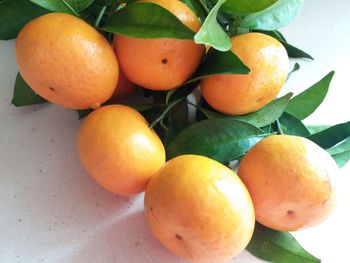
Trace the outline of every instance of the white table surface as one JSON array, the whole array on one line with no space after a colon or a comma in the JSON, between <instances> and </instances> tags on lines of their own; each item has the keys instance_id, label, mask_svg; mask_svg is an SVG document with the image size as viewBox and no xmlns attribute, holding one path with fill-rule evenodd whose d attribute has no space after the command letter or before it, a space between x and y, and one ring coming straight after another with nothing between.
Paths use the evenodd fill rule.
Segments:
<instances>
[{"instance_id":1,"label":"white table surface","mask_svg":"<svg viewBox=\"0 0 350 263\"><path fill-rule=\"evenodd\" d=\"M185 262L174 256L159 244L151 235L143 215L143 194L130 198L117 197L105 191L92 181L79 162L76 147L77 131L80 123L75 112L52 105L44 105L16 108L10 104L13 90L13 84L17 70L14 53L14 41L0 41L0 262L67 262L176 263ZM350 120L349 91L350 47L350 2L346 0L327 1L323 0L307 0L299 18L283 30L289 42L311 53L316 58L314 62L300 60L301 70L293 75L281 93L295 91L296 93L317 81L331 70L337 70L328 95L323 105L306 122L316 124L334 124ZM334 263L350 262L348 243L350 215L349 210L350 192L349 163L339 176L338 191L338 207L330 218L320 226L295 233L296 237L305 248L325 262ZM230 262L261 262L245 251L240 255Z\"/></svg>"}]
</instances>

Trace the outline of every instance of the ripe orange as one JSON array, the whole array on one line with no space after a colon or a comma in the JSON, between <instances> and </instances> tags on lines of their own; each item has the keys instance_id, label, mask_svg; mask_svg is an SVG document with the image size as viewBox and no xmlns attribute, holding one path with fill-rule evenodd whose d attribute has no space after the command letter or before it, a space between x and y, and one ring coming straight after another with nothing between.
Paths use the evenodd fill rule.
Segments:
<instances>
[{"instance_id":1,"label":"ripe orange","mask_svg":"<svg viewBox=\"0 0 350 263\"><path fill-rule=\"evenodd\" d=\"M247 187L252 197L256 213L256 217L257 221L266 226L277 230L286 231L292 231L318 224L324 220L331 212L335 203L335 192L332 180L337 173L338 168L335 162L330 155L316 144L305 138L295 136L283 135L273 135L264 139L254 146L246 155L240 163L238 173L244 183Z\"/></svg>"},{"instance_id":2,"label":"ripe orange","mask_svg":"<svg viewBox=\"0 0 350 263\"><path fill-rule=\"evenodd\" d=\"M233 171L221 164L206 157L195 155L182 155L167 162L151 179L146 189L145 196L145 212L150 227L153 234L161 243L175 254L192 262L205 263L223 263L240 253L246 247L252 236L255 223L254 209L248 191L237 175Z\"/></svg>"},{"instance_id":3,"label":"ripe orange","mask_svg":"<svg viewBox=\"0 0 350 263\"><path fill-rule=\"evenodd\" d=\"M184 83L195 71L199 65L204 54L205 50L205 46L196 44L191 40L167 39L166 38L158 39L146 39L134 38L126 36L116 35L114 48L119 60L120 66L128 79L137 84L146 88L154 90L168 90ZM171 12L184 24L193 31L197 32L200 27L200 22L190 8L180 1L174 0L149 0L141 2L151 2L160 5Z\"/></svg>"},{"instance_id":4,"label":"ripe orange","mask_svg":"<svg viewBox=\"0 0 350 263\"><path fill-rule=\"evenodd\" d=\"M107 40L92 27L81 19L71 15L59 13L51 13L42 16L29 22L20 32L16 41L16 54L20 73L25 80L34 91L49 101L67 108L79 109L92 108L98 108L100 105L111 97L118 81L118 63L115 55Z\"/></svg>"},{"instance_id":5,"label":"ripe orange","mask_svg":"<svg viewBox=\"0 0 350 263\"><path fill-rule=\"evenodd\" d=\"M102 186L110 192L120 195L132 195L144 191L147 183L151 177L165 162L165 150L161 141L155 132L149 128L147 122L140 113L129 107L121 105L104 106L92 112L83 122L80 129L78 139L78 148L81 161L84 166L92 177Z\"/></svg>"},{"instance_id":6,"label":"ripe orange","mask_svg":"<svg viewBox=\"0 0 350 263\"><path fill-rule=\"evenodd\" d=\"M231 39L233 45L232 50L252 71L246 75L231 74L211 76L206 78L201 81L201 87L203 96L210 106L220 112L233 115L240 115L256 111L274 99L280 91L286 80L288 72L288 56L286 51L282 44L272 37L259 33L249 33L236 36Z\"/></svg>"},{"instance_id":7,"label":"ripe orange","mask_svg":"<svg viewBox=\"0 0 350 263\"><path fill-rule=\"evenodd\" d=\"M131 95L135 92L135 84L126 78L122 71L119 71L119 77L117 86L113 94L111 99L114 101L122 100L125 99Z\"/></svg>"}]
</instances>

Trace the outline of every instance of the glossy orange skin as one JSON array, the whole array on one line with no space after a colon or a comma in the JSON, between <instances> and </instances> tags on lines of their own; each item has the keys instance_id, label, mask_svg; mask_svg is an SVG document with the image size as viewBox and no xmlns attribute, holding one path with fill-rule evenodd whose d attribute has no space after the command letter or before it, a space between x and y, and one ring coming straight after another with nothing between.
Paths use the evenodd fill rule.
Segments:
<instances>
[{"instance_id":1,"label":"glossy orange skin","mask_svg":"<svg viewBox=\"0 0 350 263\"><path fill-rule=\"evenodd\" d=\"M21 75L33 90L41 96L51 102L67 108L77 109L96 108L111 97L117 84L119 69L117 59L112 48L106 39L92 27L81 19L71 15L60 13L51 13L42 16L31 21L22 29L17 38L16 43L16 49L17 61Z\"/></svg>"},{"instance_id":2,"label":"glossy orange skin","mask_svg":"<svg viewBox=\"0 0 350 263\"><path fill-rule=\"evenodd\" d=\"M226 262L239 253L246 247L252 236L255 223L254 210L250 196L246 188L239 178L232 170L213 160L202 156L194 155L182 155L167 162L150 181L145 192L145 211L148 223L154 236L166 247L176 255L191 262L202 263L221 263Z\"/></svg>"},{"instance_id":3,"label":"glossy orange skin","mask_svg":"<svg viewBox=\"0 0 350 263\"><path fill-rule=\"evenodd\" d=\"M114 101L118 101L125 99L131 95L135 92L135 84L126 78L122 71L119 71L119 78L117 86L113 94L111 99Z\"/></svg>"},{"instance_id":4,"label":"glossy orange skin","mask_svg":"<svg viewBox=\"0 0 350 263\"><path fill-rule=\"evenodd\" d=\"M136 194L145 190L148 181L158 170L165 162L165 149L160 139L156 133L148 127L148 124L141 114L129 107L121 105L104 106L92 112L83 122L80 128L78 138L78 148L80 159L83 165L92 177L103 187L107 190L118 195L126 196Z\"/></svg>"},{"instance_id":5,"label":"glossy orange skin","mask_svg":"<svg viewBox=\"0 0 350 263\"><path fill-rule=\"evenodd\" d=\"M281 43L269 36L259 33L249 33L236 36L231 39L233 45L232 50L251 70L250 74L244 75L234 74L218 75L206 78L201 81L201 88L203 96L210 106L222 113L233 115L241 115L256 111L274 99L278 94L285 82L288 74L288 69L289 65L287 52Z\"/></svg>"},{"instance_id":6,"label":"glossy orange skin","mask_svg":"<svg viewBox=\"0 0 350 263\"><path fill-rule=\"evenodd\" d=\"M252 197L256 214L256 220L260 223L270 228L282 231L292 231L316 225L326 219L331 212L335 204L335 188L333 182L338 172L338 168L335 162L330 155L316 144L305 138L295 136L283 135L273 135L264 139L254 146L244 157L239 166L238 174L247 187Z\"/></svg>"},{"instance_id":7,"label":"glossy orange skin","mask_svg":"<svg viewBox=\"0 0 350 263\"><path fill-rule=\"evenodd\" d=\"M191 40L167 39L166 38L156 39L148 39L134 38L126 36L116 35L114 39L115 43L114 48L120 62L120 66L128 79L141 86L153 90L166 90L174 88L184 83L195 71L199 65L204 54L205 50L205 46L196 44ZM200 27L200 23L197 17L190 8L181 2L176 0L150 0L145 2L150 2L158 4L171 12L185 25L196 33Z\"/></svg>"}]
</instances>

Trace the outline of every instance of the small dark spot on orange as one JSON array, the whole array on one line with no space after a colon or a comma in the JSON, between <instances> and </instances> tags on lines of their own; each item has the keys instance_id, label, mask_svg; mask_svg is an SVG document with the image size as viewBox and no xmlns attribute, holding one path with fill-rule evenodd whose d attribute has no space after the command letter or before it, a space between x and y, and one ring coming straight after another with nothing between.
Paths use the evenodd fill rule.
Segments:
<instances>
[{"instance_id":1,"label":"small dark spot on orange","mask_svg":"<svg viewBox=\"0 0 350 263\"><path fill-rule=\"evenodd\" d=\"M289 216L292 216L296 213L292 210L288 210L287 213Z\"/></svg>"},{"instance_id":2,"label":"small dark spot on orange","mask_svg":"<svg viewBox=\"0 0 350 263\"><path fill-rule=\"evenodd\" d=\"M52 91L57 91L52 87L50 87L48 88Z\"/></svg>"},{"instance_id":3,"label":"small dark spot on orange","mask_svg":"<svg viewBox=\"0 0 350 263\"><path fill-rule=\"evenodd\" d=\"M150 210L151 211L153 212L153 207L151 205Z\"/></svg>"},{"instance_id":4,"label":"small dark spot on orange","mask_svg":"<svg viewBox=\"0 0 350 263\"><path fill-rule=\"evenodd\" d=\"M163 59L162 59L161 63L163 64L167 64L168 62L169 61L165 58Z\"/></svg>"},{"instance_id":5,"label":"small dark spot on orange","mask_svg":"<svg viewBox=\"0 0 350 263\"><path fill-rule=\"evenodd\" d=\"M180 240L184 239L181 237L183 236L181 236L177 234L176 233L175 237Z\"/></svg>"}]
</instances>

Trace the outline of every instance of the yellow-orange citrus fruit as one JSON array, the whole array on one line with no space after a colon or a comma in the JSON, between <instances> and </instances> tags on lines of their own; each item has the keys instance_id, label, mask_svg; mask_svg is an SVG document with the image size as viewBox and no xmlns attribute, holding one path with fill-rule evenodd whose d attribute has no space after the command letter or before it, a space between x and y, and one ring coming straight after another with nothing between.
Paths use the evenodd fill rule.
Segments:
<instances>
[{"instance_id":1,"label":"yellow-orange citrus fruit","mask_svg":"<svg viewBox=\"0 0 350 263\"><path fill-rule=\"evenodd\" d=\"M119 78L117 86L112 96L111 100L116 101L125 99L131 95L135 92L135 84L126 78L122 71L119 71Z\"/></svg>"},{"instance_id":2,"label":"yellow-orange citrus fruit","mask_svg":"<svg viewBox=\"0 0 350 263\"><path fill-rule=\"evenodd\" d=\"M154 131L149 128L147 122L140 113L129 107L121 105L104 106L92 112L83 122L80 129L78 139L78 148L81 161L83 165L94 179L102 186L110 192L120 195L132 195L144 191L148 182L151 177L165 162L165 149L160 139Z\"/></svg>"},{"instance_id":3,"label":"yellow-orange citrus fruit","mask_svg":"<svg viewBox=\"0 0 350 263\"><path fill-rule=\"evenodd\" d=\"M71 15L59 13L51 13L42 16L31 21L21 30L16 41L16 53L19 70L23 78L35 92L49 101L67 108L79 109L92 108L98 108L100 105L111 97L117 84L119 71L117 59L112 48L106 39L92 27L81 19Z\"/></svg>"},{"instance_id":4,"label":"yellow-orange citrus fruit","mask_svg":"<svg viewBox=\"0 0 350 263\"><path fill-rule=\"evenodd\" d=\"M196 44L191 40L184 40L163 38L159 39L147 39L135 38L126 36L116 35L114 47L119 60L120 66L128 79L137 84L146 88L154 90L168 90L184 83L195 71L200 63L205 51L205 46ZM195 32L199 31L200 23L197 17L190 8L180 1L174 0L149 0L141 2L151 2L159 5L173 13L182 23Z\"/></svg>"},{"instance_id":5,"label":"yellow-orange citrus fruit","mask_svg":"<svg viewBox=\"0 0 350 263\"><path fill-rule=\"evenodd\" d=\"M234 172L225 166L209 158L196 155L182 155L167 162L151 179L146 189L145 196L145 213L153 235L166 247L175 254L192 262L201 263L222 263L227 261L244 250L251 238L255 223L254 209L251 198L245 186Z\"/></svg>"},{"instance_id":6,"label":"yellow-orange citrus fruit","mask_svg":"<svg viewBox=\"0 0 350 263\"><path fill-rule=\"evenodd\" d=\"M292 231L319 224L329 215L333 208L335 203L335 194L333 178L337 174L338 168L335 162L329 154L317 145L308 139L296 136L284 135L273 135L264 139L254 146L246 155L240 163L238 173L240 177L247 187L252 197L256 214L256 220L267 227L283 231Z\"/></svg>"},{"instance_id":7,"label":"yellow-orange citrus fruit","mask_svg":"<svg viewBox=\"0 0 350 263\"><path fill-rule=\"evenodd\" d=\"M286 51L282 44L272 37L259 33L246 33L248 34L239 35L232 38L232 51L250 68L251 72L246 75L232 74L218 75L205 78L201 82L201 87L203 96L210 106L220 112L232 115L240 115L256 111L274 99L280 91L286 80L288 72L288 56Z\"/></svg>"}]
</instances>

